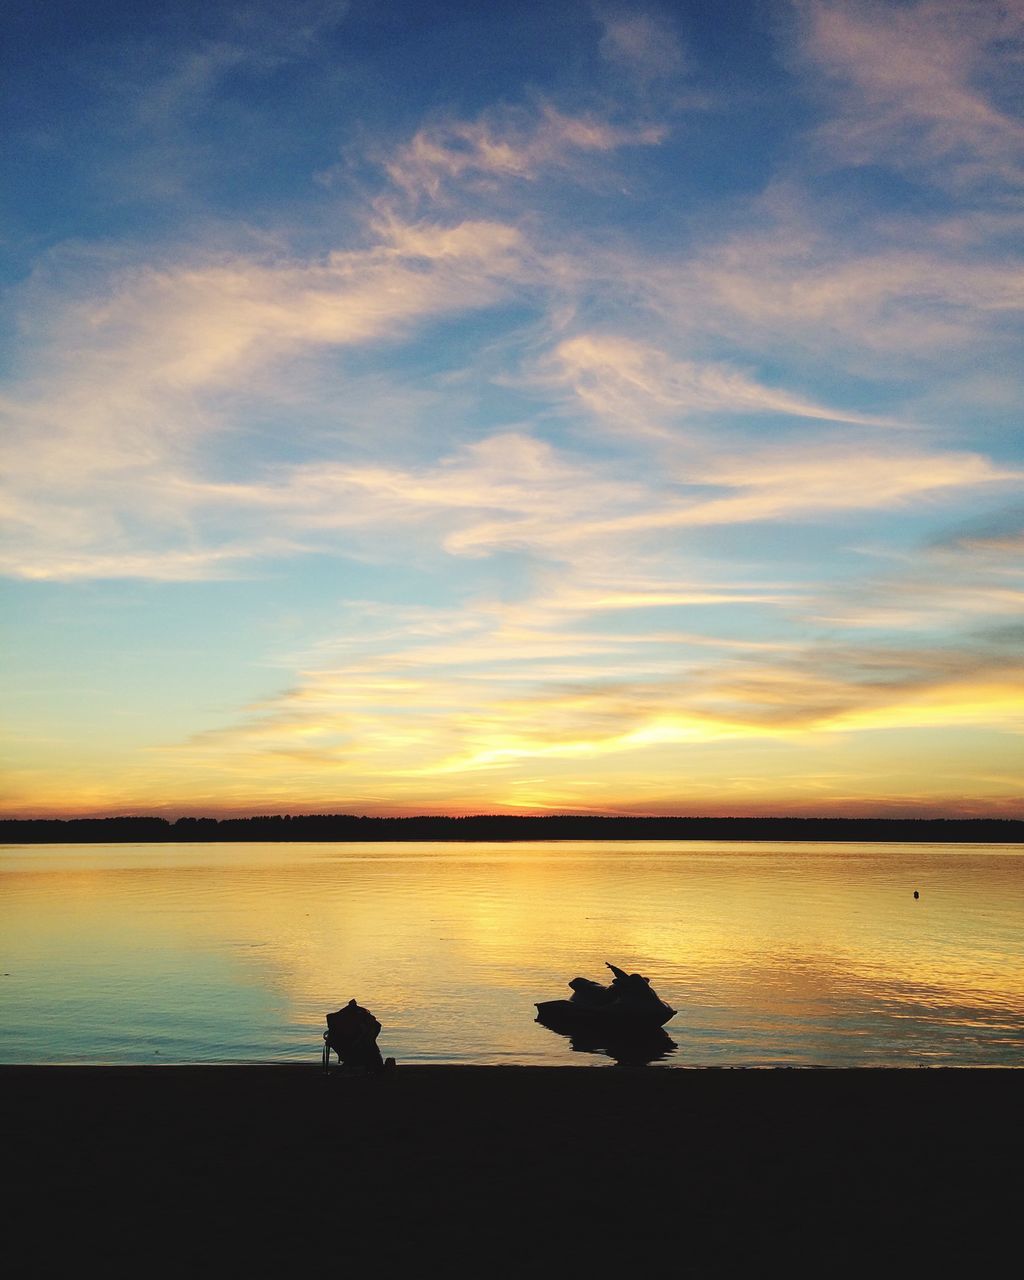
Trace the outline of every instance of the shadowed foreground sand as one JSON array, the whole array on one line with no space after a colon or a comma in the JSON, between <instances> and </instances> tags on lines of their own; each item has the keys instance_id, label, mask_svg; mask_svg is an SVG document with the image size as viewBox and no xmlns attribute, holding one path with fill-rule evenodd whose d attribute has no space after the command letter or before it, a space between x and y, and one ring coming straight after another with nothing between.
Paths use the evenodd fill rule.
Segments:
<instances>
[{"instance_id":1,"label":"shadowed foreground sand","mask_svg":"<svg viewBox=\"0 0 1024 1280\"><path fill-rule=\"evenodd\" d=\"M751 1274L779 1264L789 1273L886 1273L936 1264L976 1274L995 1262L998 1245L1015 1241L1021 1193L1020 1122L1024 1073L1015 1071L716 1071L404 1066L386 1079L324 1078L316 1067L0 1067L8 1251L22 1238L30 1261L16 1275L54 1274L91 1263L103 1274L295 1275L370 1269L375 1274L631 1274L657 1267L687 1274Z\"/></svg>"}]
</instances>

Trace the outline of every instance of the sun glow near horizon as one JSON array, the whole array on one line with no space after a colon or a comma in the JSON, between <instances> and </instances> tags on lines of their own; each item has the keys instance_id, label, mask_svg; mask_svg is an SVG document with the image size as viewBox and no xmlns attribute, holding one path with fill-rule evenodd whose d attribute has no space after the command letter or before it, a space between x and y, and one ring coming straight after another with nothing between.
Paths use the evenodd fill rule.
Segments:
<instances>
[{"instance_id":1,"label":"sun glow near horizon","mask_svg":"<svg viewBox=\"0 0 1024 1280\"><path fill-rule=\"evenodd\" d=\"M9 642L5 673L5 815L303 812L534 812L1020 816L1024 731L1019 219L1008 202L1024 178L1024 123L1006 85L1024 33L1016 6L947 0L706 6L406 4L220 4L107 8L92 25L68 4L14 19L15 201L3 250L11 338L4 348L3 552Z\"/></svg>"}]
</instances>

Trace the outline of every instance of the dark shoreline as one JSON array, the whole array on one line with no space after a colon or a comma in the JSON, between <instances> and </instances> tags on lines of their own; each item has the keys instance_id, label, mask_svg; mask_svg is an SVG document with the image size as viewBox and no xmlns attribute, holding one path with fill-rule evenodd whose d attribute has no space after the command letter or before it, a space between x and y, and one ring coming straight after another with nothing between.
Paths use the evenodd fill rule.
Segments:
<instances>
[{"instance_id":1,"label":"dark shoreline","mask_svg":"<svg viewBox=\"0 0 1024 1280\"><path fill-rule=\"evenodd\" d=\"M561 1275L636 1273L648 1266L724 1276L782 1265L788 1273L882 1272L927 1262L981 1273L1016 1229L1021 1182L1018 1140L1024 1074L1010 1069L718 1070L405 1066L383 1079L324 1077L316 1066L0 1067L0 1112L9 1184L4 1197L9 1222L47 1266L18 1274L51 1274L91 1258L111 1273L272 1274L371 1267L374 1274ZM30 1225L42 1208L51 1225L38 1236Z\"/></svg>"},{"instance_id":2,"label":"dark shoreline","mask_svg":"<svg viewBox=\"0 0 1024 1280\"><path fill-rule=\"evenodd\" d=\"M0 844L120 842L347 841L383 842L406 841L696 840L987 843L1024 843L1024 819L962 818L925 819L807 818L606 817L581 815L509 816L504 815L381 817L329 814L260 816L241 818L180 818L175 821L149 816L66 819L0 819Z\"/></svg>"}]
</instances>

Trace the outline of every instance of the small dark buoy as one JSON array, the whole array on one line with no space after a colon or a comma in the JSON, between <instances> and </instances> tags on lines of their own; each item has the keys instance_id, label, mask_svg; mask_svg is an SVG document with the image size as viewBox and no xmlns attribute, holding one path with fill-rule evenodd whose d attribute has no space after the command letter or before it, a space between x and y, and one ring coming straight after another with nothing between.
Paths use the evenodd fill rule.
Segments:
<instances>
[{"instance_id":1,"label":"small dark buoy","mask_svg":"<svg viewBox=\"0 0 1024 1280\"><path fill-rule=\"evenodd\" d=\"M915 890L913 895L915 899L919 899L919 891Z\"/></svg>"}]
</instances>

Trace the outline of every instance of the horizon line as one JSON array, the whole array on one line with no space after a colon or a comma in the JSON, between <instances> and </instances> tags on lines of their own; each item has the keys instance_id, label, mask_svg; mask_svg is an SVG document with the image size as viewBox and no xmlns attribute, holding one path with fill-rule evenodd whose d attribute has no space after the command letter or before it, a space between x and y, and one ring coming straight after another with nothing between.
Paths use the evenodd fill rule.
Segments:
<instances>
[{"instance_id":1,"label":"horizon line","mask_svg":"<svg viewBox=\"0 0 1024 1280\"><path fill-rule=\"evenodd\" d=\"M621 823L716 822L773 823L779 822L910 823L960 822L1023 823L1024 815L975 814L911 815L794 814L606 813L587 811L548 813L502 813L498 812L448 813L370 814L345 811L317 811L292 814L288 812L211 815L186 814L170 817L156 813L130 812L107 814L25 816L15 815L0 816L0 823L151 822L173 827L179 824L316 821L352 821L364 823L449 822L542 823L576 821Z\"/></svg>"}]
</instances>

